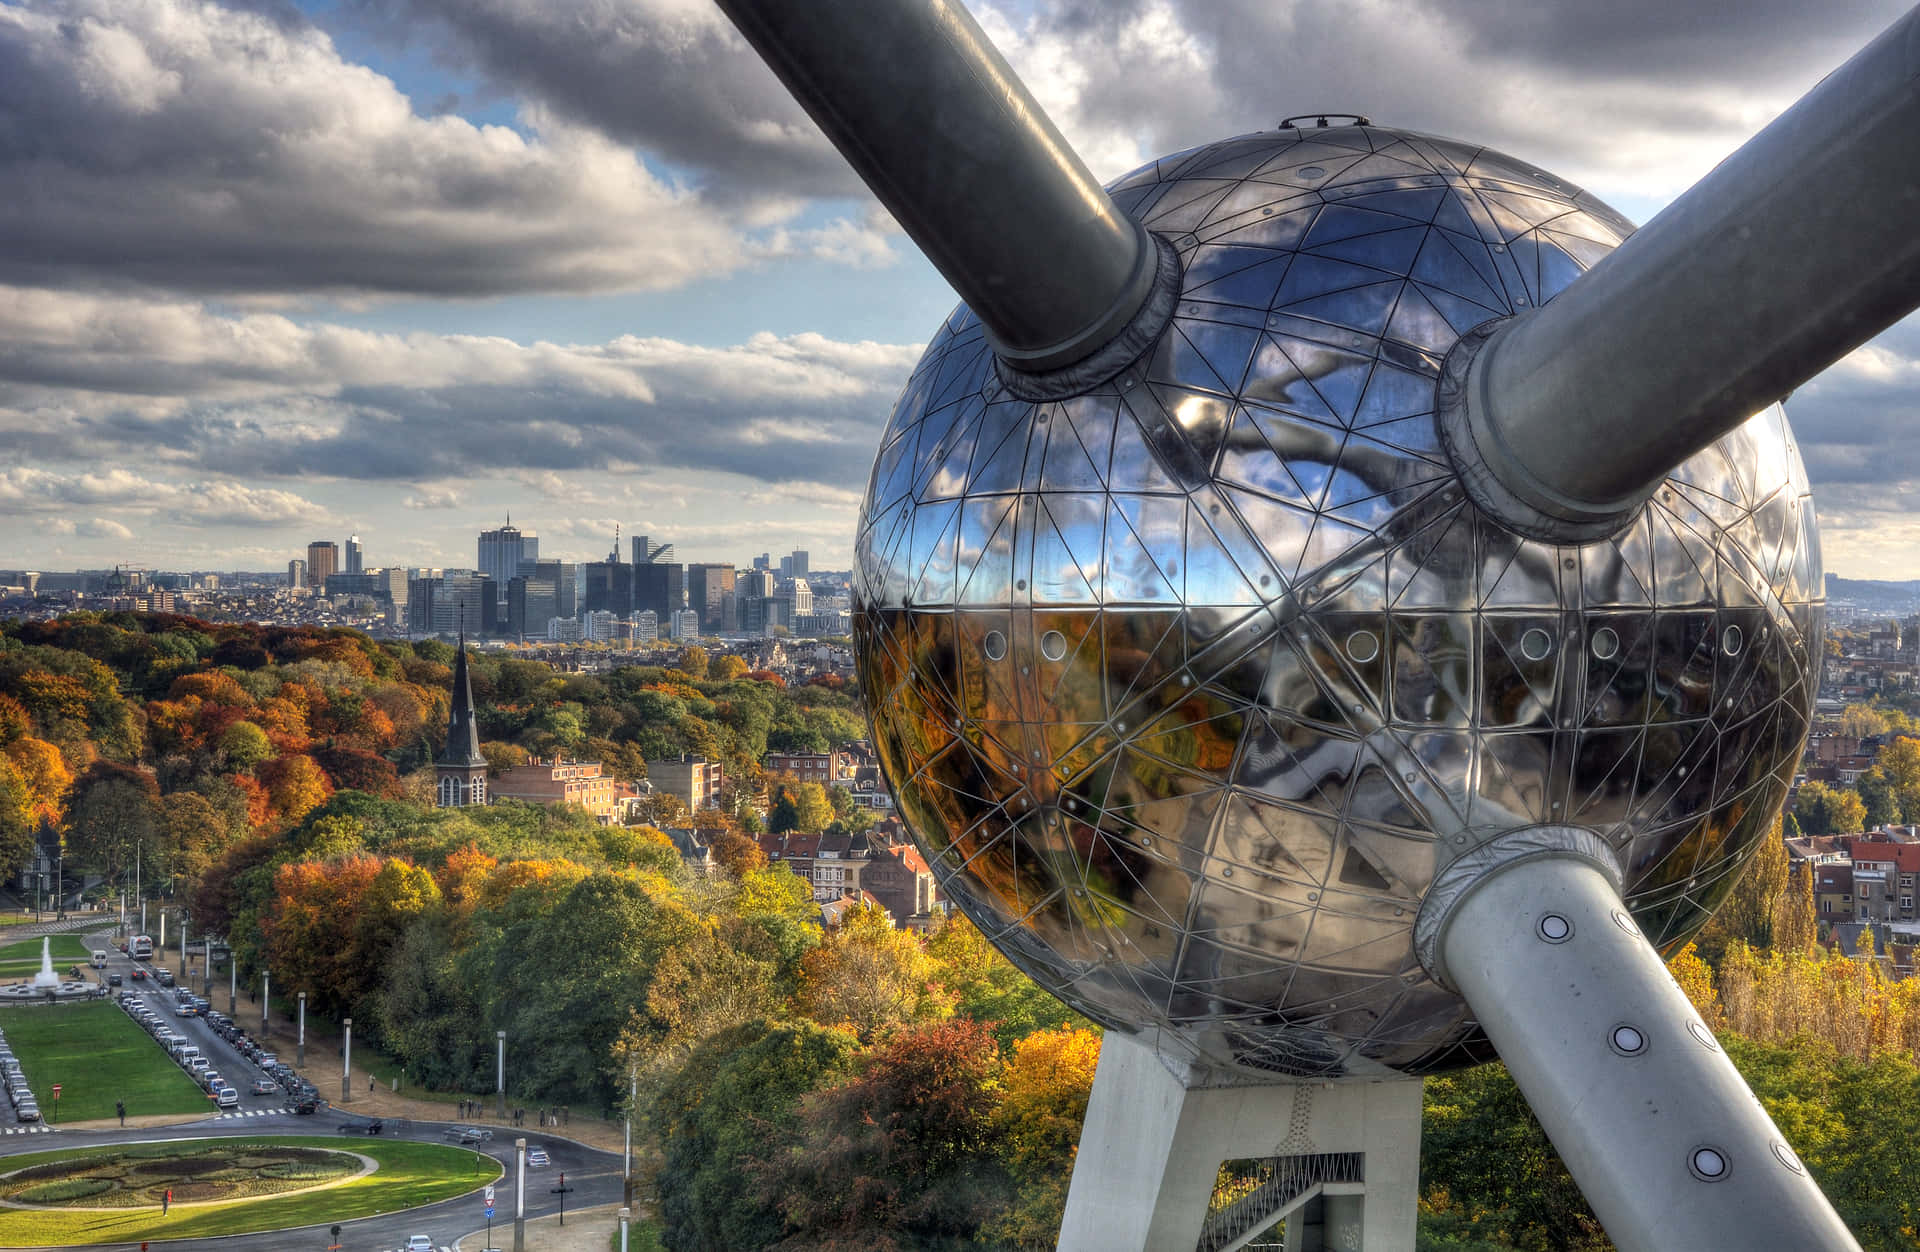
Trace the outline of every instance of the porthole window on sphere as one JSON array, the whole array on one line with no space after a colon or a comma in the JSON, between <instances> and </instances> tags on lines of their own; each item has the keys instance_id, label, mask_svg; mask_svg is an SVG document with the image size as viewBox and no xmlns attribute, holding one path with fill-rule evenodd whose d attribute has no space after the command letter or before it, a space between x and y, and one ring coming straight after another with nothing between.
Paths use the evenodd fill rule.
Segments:
<instances>
[{"instance_id":1,"label":"porthole window on sphere","mask_svg":"<svg viewBox=\"0 0 1920 1252\"><path fill-rule=\"evenodd\" d=\"M1003 634L998 631L990 631L985 637L983 644L983 652L990 661L999 661L1005 657L1007 649L1006 640Z\"/></svg>"},{"instance_id":2,"label":"porthole window on sphere","mask_svg":"<svg viewBox=\"0 0 1920 1252\"><path fill-rule=\"evenodd\" d=\"M1552 646L1552 637L1545 629L1534 628L1526 631L1521 638L1520 645L1522 653L1528 660L1539 661L1547 658Z\"/></svg>"},{"instance_id":3,"label":"porthole window on sphere","mask_svg":"<svg viewBox=\"0 0 1920 1252\"><path fill-rule=\"evenodd\" d=\"M1723 652L1729 657L1736 656L1740 653L1743 643L1743 635L1738 625L1728 625L1723 631L1721 640Z\"/></svg>"},{"instance_id":4,"label":"porthole window on sphere","mask_svg":"<svg viewBox=\"0 0 1920 1252\"><path fill-rule=\"evenodd\" d=\"M1348 636L1345 645L1349 657L1357 663L1366 663L1372 661L1379 653L1379 642L1377 636L1370 631L1358 630Z\"/></svg>"},{"instance_id":5,"label":"porthole window on sphere","mask_svg":"<svg viewBox=\"0 0 1920 1252\"><path fill-rule=\"evenodd\" d=\"M1065 656L1067 649L1067 642L1064 635L1060 631L1049 630L1042 635L1040 642L1040 650L1047 661L1059 661Z\"/></svg>"},{"instance_id":6,"label":"porthole window on sphere","mask_svg":"<svg viewBox=\"0 0 1920 1252\"><path fill-rule=\"evenodd\" d=\"M1611 628L1603 627L1593 633L1590 644L1593 655L1597 658L1604 660L1612 658L1619 650L1619 640L1617 634Z\"/></svg>"}]
</instances>

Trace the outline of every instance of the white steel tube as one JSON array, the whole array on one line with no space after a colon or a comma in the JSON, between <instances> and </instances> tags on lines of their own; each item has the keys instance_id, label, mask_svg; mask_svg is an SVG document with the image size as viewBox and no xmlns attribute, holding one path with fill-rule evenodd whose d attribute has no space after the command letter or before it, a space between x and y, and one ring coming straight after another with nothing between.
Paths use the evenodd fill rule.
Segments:
<instances>
[{"instance_id":1,"label":"white steel tube","mask_svg":"<svg viewBox=\"0 0 1920 1252\"><path fill-rule=\"evenodd\" d=\"M1438 939L1443 974L1462 993L1616 1246L1624 1252L1719 1248L1756 1252L1857 1252L1858 1246L1630 917L1612 882L1588 860L1551 853L1513 861L1487 872L1453 905Z\"/></svg>"}]
</instances>

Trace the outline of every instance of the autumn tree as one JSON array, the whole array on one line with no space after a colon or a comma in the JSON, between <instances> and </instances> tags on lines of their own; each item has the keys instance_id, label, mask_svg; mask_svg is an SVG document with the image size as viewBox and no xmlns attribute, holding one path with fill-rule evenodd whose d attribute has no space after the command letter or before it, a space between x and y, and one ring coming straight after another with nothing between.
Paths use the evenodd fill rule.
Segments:
<instances>
[{"instance_id":1,"label":"autumn tree","mask_svg":"<svg viewBox=\"0 0 1920 1252\"><path fill-rule=\"evenodd\" d=\"M1885 777L1902 812L1920 813L1920 739L1901 736L1895 738L1881 749L1875 766Z\"/></svg>"},{"instance_id":2,"label":"autumn tree","mask_svg":"<svg viewBox=\"0 0 1920 1252\"><path fill-rule=\"evenodd\" d=\"M1839 730L1841 735L1853 738L1864 738L1885 734L1890 728L1889 720L1883 711L1868 704L1852 703L1844 708L1839 719Z\"/></svg>"},{"instance_id":3,"label":"autumn tree","mask_svg":"<svg viewBox=\"0 0 1920 1252\"><path fill-rule=\"evenodd\" d=\"M707 677L709 666L709 655L703 647L696 644L685 647L677 664L678 669L696 679L703 679Z\"/></svg>"},{"instance_id":4,"label":"autumn tree","mask_svg":"<svg viewBox=\"0 0 1920 1252\"><path fill-rule=\"evenodd\" d=\"M45 740L32 737L19 737L8 743L0 750L17 771L25 788L32 814L36 821L57 825L64 817L68 792L73 782L73 776L58 748Z\"/></svg>"},{"instance_id":5,"label":"autumn tree","mask_svg":"<svg viewBox=\"0 0 1920 1252\"><path fill-rule=\"evenodd\" d=\"M288 825L297 822L310 811L325 801L333 789L324 772L312 757L303 754L275 757L265 763L255 772L268 791L274 816Z\"/></svg>"},{"instance_id":6,"label":"autumn tree","mask_svg":"<svg viewBox=\"0 0 1920 1252\"><path fill-rule=\"evenodd\" d=\"M741 657L729 654L721 657L710 665L710 677L718 681L727 682L735 681L745 676L749 669L748 663Z\"/></svg>"},{"instance_id":7,"label":"autumn tree","mask_svg":"<svg viewBox=\"0 0 1920 1252\"><path fill-rule=\"evenodd\" d=\"M990 1239L1010 1243L1045 1243L1057 1237L1064 1211L1068 1184L1100 1052L1100 1037L1085 1029L1040 1030L1016 1040L1000 1074L1001 1097L992 1117L1001 1156L1014 1182L1014 1203L982 1232Z\"/></svg>"},{"instance_id":8,"label":"autumn tree","mask_svg":"<svg viewBox=\"0 0 1920 1252\"><path fill-rule=\"evenodd\" d=\"M1774 924L1788 880L1788 858L1777 820L1738 875L1732 890L1695 941L1703 958L1710 964L1717 962L1728 941L1737 939L1752 946L1771 947L1774 941Z\"/></svg>"},{"instance_id":9,"label":"autumn tree","mask_svg":"<svg viewBox=\"0 0 1920 1252\"><path fill-rule=\"evenodd\" d=\"M989 1025L1003 1046L1012 1046L1016 1040L1046 1026L1089 1025L1086 1021L1009 962L964 914L951 913L926 940L925 949L937 964L937 978L955 996L955 1012Z\"/></svg>"},{"instance_id":10,"label":"autumn tree","mask_svg":"<svg viewBox=\"0 0 1920 1252\"><path fill-rule=\"evenodd\" d=\"M848 911L844 921L801 961L800 1011L823 1025L846 1025L864 1041L872 1041L906 1025L938 1019L951 1012L953 998L936 982L938 967L914 933L894 928L885 911L864 904Z\"/></svg>"},{"instance_id":11,"label":"autumn tree","mask_svg":"<svg viewBox=\"0 0 1920 1252\"><path fill-rule=\"evenodd\" d=\"M957 1019L916 1026L866 1056L857 1077L808 1097L791 1146L768 1181L788 1231L776 1248L797 1250L827 1247L945 1247L973 1241L982 1227L1001 1213L1011 1186L996 1148L995 1097L1001 1058L991 1034L977 1022Z\"/></svg>"}]
</instances>

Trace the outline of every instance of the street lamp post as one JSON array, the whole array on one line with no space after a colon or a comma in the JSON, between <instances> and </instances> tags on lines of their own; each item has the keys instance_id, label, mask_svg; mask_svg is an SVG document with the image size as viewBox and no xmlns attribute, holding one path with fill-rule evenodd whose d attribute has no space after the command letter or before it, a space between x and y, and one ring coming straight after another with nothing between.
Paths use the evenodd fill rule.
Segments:
<instances>
[{"instance_id":1,"label":"street lamp post","mask_svg":"<svg viewBox=\"0 0 1920 1252\"><path fill-rule=\"evenodd\" d=\"M496 1034L497 1042L496 1083L498 1116L503 1119L506 1117L506 1106L504 1086L504 1046L506 1035L505 1030L498 1030Z\"/></svg>"},{"instance_id":2,"label":"street lamp post","mask_svg":"<svg viewBox=\"0 0 1920 1252\"><path fill-rule=\"evenodd\" d=\"M230 993L229 1016L237 1016L237 958L231 950L231 944L229 944Z\"/></svg>"},{"instance_id":3,"label":"street lamp post","mask_svg":"<svg viewBox=\"0 0 1920 1252\"><path fill-rule=\"evenodd\" d=\"M634 1107L637 1102L637 1070L630 1067L630 1096L623 1134L623 1201L631 1205L632 1178L631 1167L631 1136Z\"/></svg>"},{"instance_id":4,"label":"street lamp post","mask_svg":"<svg viewBox=\"0 0 1920 1252\"><path fill-rule=\"evenodd\" d=\"M306 992L300 991L297 997L297 1019L296 1066L303 1068L305 1063L304 1011L307 996Z\"/></svg>"},{"instance_id":5,"label":"street lamp post","mask_svg":"<svg viewBox=\"0 0 1920 1252\"><path fill-rule=\"evenodd\" d=\"M352 1018L348 1017L343 1020L344 1035L343 1050L342 1103L350 1103L352 1099L352 1087L350 1071L351 1057L351 1036Z\"/></svg>"},{"instance_id":6,"label":"street lamp post","mask_svg":"<svg viewBox=\"0 0 1920 1252\"><path fill-rule=\"evenodd\" d=\"M527 1142L523 1137L515 1139L516 1171L514 1235L512 1252L525 1252L524 1232L525 1218L525 1190Z\"/></svg>"},{"instance_id":7,"label":"street lamp post","mask_svg":"<svg viewBox=\"0 0 1920 1252\"><path fill-rule=\"evenodd\" d=\"M632 1210L628 1207L623 1207L619 1210L620 1252L629 1252L629 1222Z\"/></svg>"},{"instance_id":8,"label":"street lamp post","mask_svg":"<svg viewBox=\"0 0 1920 1252\"><path fill-rule=\"evenodd\" d=\"M261 1005L261 1034L263 1039L269 1036L270 1030L270 971L263 969L261 973L262 982Z\"/></svg>"}]
</instances>

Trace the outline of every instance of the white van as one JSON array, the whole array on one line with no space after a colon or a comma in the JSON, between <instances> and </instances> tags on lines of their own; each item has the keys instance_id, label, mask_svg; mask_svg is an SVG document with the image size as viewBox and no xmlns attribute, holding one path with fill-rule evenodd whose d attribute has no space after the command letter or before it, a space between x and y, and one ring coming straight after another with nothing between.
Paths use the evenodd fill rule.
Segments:
<instances>
[{"instance_id":1,"label":"white van","mask_svg":"<svg viewBox=\"0 0 1920 1252\"><path fill-rule=\"evenodd\" d=\"M93 969L103 969L107 965L108 953L104 950L95 950L91 952L90 964Z\"/></svg>"}]
</instances>

